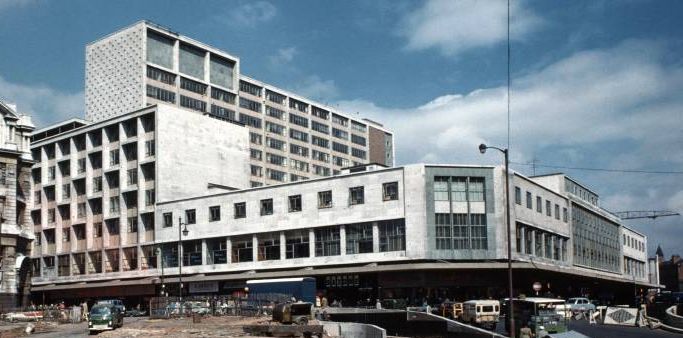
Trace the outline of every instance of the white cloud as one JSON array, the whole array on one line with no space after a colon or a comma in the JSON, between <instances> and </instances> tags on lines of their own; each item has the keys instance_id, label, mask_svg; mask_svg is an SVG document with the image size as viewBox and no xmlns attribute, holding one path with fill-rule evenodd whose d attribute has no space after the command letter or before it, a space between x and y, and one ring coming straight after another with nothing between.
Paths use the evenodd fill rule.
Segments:
<instances>
[{"instance_id":1,"label":"white cloud","mask_svg":"<svg viewBox=\"0 0 683 338\"><path fill-rule=\"evenodd\" d=\"M579 52L539 70L514 79L511 100L511 161L524 162L536 157L543 163L580 167L603 167L652 170L679 170L683 165L683 96L683 66L679 63L666 64L667 47L665 43L638 41L627 41L613 47ZM355 100L338 102L341 109L350 112L359 112L374 120L381 121L395 133L398 164L421 162L436 163L502 163L501 156L478 153L477 146L481 141L491 145L506 146L506 89L502 87L479 89L466 94L456 93L443 95L417 107L400 109L384 108L367 101ZM680 212L683 208L683 184L680 175L657 175L581 172L570 171L569 174L578 178L602 195L602 205L611 210L659 210L668 208ZM633 222L632 226L648 235L653 248L658 242L668 251L683 251L680 240L683 233L678 218L657 219L657 227L651 227L649 222Z\"/></svg>"},{"instance_id":2,"label":"white cloud","mask_svg":"<svg viewBox=\"0 0 683 338\"><path fill-rule=\"evenodd\" d=\"M269 58L271 65L276 66L280 66L291 62L294 58L298 52L295 46L290 47L282 48L277 51L275 55L271 55Z\"/></svg>"},{"instance_id":3,"label":"white cloud","mask_svg":"<svg viewBox=\"0 0 683 338\"><path fill-rule=\"evenodd\" d=\"M0 75L0 99L17 104L17 108L20 113L26 113L31 115L34 124L39 128L48 124L74 117L82 117L83 113L84 101L83 92L73 93L65 93L43 85L30 85L16 84L7 81Z\"/></svg>"},{"instance_id":4,"label":"white cloud","mask_svg":"<svg viewBox=\"0 0 683 338\"><path fill-rule=\"evenodd\" d=\"M470 49L491 46L501 42L507 38L507 3L503 1L454 0L430 0L421 7L409 14L402 20L399 34L407 39L407 49L412 50L420 50L432 48L440 49L444 55L457 55ZM511 38L519 40L524 38L541 23L541 19L529 9L525 7L523 2L513 1L511 5Z\"/></svg>"},{"instance_id":5,"label":"white cloud","mask_svg":"<svg viewBox=\"0 0 683 338\"><path fill-rule=\"evenodd\" d=\"M248 2L230 10L225 21L232 25L247 27L253 27L269 21L275 17L277 13L277 8L269 2L265 1L257 1L255 2Z\"/></svg>"},{"instance_id":6,"label":"white cloud","mask_svg":"<svg viewBox=\"0 0 683 338\"><path fill-rule=\"evenodd\" d=\"M324 102L329 102L329 100L338 96L339 91L333 80L324 80L315 74L304 78L301 82L293 86L293 91L300 95Z\"/></svg>"}]
</instances>

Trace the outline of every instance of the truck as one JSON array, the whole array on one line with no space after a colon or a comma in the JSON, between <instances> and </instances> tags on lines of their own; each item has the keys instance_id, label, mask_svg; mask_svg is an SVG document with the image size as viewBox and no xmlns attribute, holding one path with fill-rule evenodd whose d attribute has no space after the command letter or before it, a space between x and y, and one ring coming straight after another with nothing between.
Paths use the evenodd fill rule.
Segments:
<instances>
[{"instance_id":1,"label":"truck","mask_svg":"<svg viewBox=\"0 0 683 338\"><path fill-rule=\"evenodd\" d=\"M285 278L273 279L247 280L246 284L249 294L284 294L294 298L298 301L309 302L315 304L316 286L316 279L312 277L301 277L297 278Z\"/></svg>"}]
</instances>

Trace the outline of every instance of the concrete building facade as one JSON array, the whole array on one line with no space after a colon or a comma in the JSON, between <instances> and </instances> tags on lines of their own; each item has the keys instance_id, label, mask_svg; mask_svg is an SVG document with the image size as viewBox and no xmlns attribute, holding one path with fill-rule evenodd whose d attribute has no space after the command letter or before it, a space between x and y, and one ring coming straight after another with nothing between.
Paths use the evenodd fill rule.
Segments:
<instances>
[{"instance_id":1,"label":"concrete building facade","mask_svg":"<svg viewBox=\"0 0 683 338\"><path fill-rule=\"evenodd\" d=\"M344 167L371 162L389 166L394 165L393 134L378 123L350 116L328 106L243 75L240 71L240 59L225 52L146 21L142 21L89 44L86 48L86 120L97 121L158 103L171 104L188 111L221 119L240 122L250 129L250 186L288 182L337 174Z\"/></svg>"},{"instance_id":2,"label":"concrete building facade","mask_svg":"<svg viewBox=\"0 0 683 338\"><path fill-rule=\"evenodd\" d=\"M243 283L249 279L301 276L317 276L319 289L328 294L352 303L370 297L419 299L437 297L500 296L505 294L506 251L504 173L503 167L417 164L400 167L368 170L368 166L353 167L334 177L159 201L154 212L153 251L140 247L139 252L158 252L157 256L138 260L138 266L121 265L118 271L34 277L34 291L41 292L68 289L80 296L92 294L86 290L113 293L117 285L126 285L127 296L150 297L164 290L172 295L178 293L179 264L182 264L183 281L187 284L184 294L192 293L192 283L214 283L214 294L226 294L244 287ZM633 279L621 271L591 267L602 263L596 254L579 262L573 252L577 236L572 229L574 223L571 197L519 174L511 176L512 191L532 192L530 208L525 197L511 201L514 226L512 232L516 293L528 293L534 281L544 281L544 291L570 296L592 292L594 297L609 297L614 285L633 284ZM597 280L612 286L600 291L589 291ZM625 255L619 245L617 261L620 265ZM622 229L612 238L595 239L620 241ZM542 212L536 210L536 196L541 198ZM637 279L638 284L647 285L647 276Z\"/></svg>"},{"instance_id":3,"label":"concrete building facade","mask_svg":"<svg viewBox=\"0 0 683 338\"><path fill-rule=\"evenodd\" d=\"M30 149L30 135L34 128L29 116L18 113L15 105L10 104L0 101L0 113L2 117L0 121L0 308L9 309L22 305L27 299L30 280L30 263L28 258L31 254L31 241L33 237L32 224L29 217L30 207L31 185L30 173L33 162Z\"/></svg>"}]
</instances>

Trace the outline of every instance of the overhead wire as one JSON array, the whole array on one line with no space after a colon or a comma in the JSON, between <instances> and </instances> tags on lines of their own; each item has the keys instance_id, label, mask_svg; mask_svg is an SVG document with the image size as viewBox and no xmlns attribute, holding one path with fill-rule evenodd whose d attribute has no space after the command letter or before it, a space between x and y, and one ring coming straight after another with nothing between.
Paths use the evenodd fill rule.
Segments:
<instances>
[{"instance_id":1,"label":"overhead wire","mask_svg":"<svg viewBox=\"0 0 683 338\"><path fill-rule=\"evenodd\" d=\"M527 163L510 161L511 164L521 165L541 167L572 170L589 171L609 172L628 173L656 174L683 174L683 171L672 171L650 170L628 169L621 169L601 168L579 167L563 166L559 165L541 164L537 162L531 163Z\"/></svg>"}]
</instances>

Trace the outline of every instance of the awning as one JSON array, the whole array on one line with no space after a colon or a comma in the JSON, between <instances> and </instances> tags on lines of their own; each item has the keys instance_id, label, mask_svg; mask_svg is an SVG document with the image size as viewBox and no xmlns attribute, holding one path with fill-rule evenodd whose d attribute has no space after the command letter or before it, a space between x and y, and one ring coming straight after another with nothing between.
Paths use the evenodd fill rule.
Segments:
<instances>
[{"instance_id":1,"label":"awning","mask_svg":"<svg viewBox=\"0 0 683 338\"><path fill-rule=\"evenodd\" d=\"M141 285L150 285L155 284L154 281L159 279L155 277L153 278L147 278L141 279L120 281L120 280L101 282L81 282L66 284L54 284L35 286L31 286L31 291L50 291L59 290L80 289L87 288L110 287L120 286Z\"/></svg>"}]
</instances>

